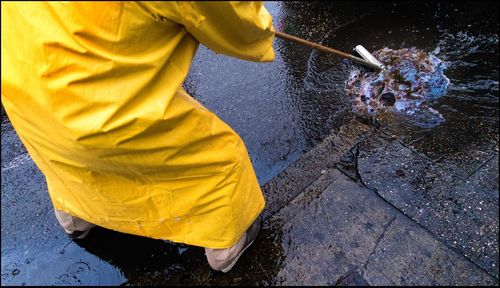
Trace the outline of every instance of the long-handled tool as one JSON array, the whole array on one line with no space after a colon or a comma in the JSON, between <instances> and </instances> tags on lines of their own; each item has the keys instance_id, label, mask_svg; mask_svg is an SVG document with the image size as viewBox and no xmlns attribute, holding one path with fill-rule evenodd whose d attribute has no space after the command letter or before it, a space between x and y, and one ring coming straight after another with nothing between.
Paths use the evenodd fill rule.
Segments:
<instances>
[{"instance_id":1,"label":"long-handled tool","mask_svg":"<svg viewBox=\"0 0 500 288\"><path fill-rule=\"evenodd\" d=\"M364 59L334 49L312 42L306 40L298 37L281 32L275 30L275 35L286 40L292 41L301 44L326 52L331 53L369 67L378 71L384 69L383 65L379 62L365 49L360 45L356 46L355 50L361 55Z\"/></svg>"}]
</instances>

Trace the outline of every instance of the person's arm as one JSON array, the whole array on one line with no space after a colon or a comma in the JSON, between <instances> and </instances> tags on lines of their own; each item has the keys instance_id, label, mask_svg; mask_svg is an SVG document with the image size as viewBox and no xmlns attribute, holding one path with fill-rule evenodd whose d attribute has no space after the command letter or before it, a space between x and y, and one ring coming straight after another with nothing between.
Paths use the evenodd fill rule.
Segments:
<instances>
[{"instance_id":1,"label":"person's arm","mask_svg":"<svg viewBox=\"0 0 500 288\"><path fill-rule=\"evenodd\" d=\"M275 56L273 48L274 30L272 22L272 17L264 7L262 1L254 2L219 2L191 1L189 2L179 2L181 15L182 19L182 23L186 28L199 42L217 53L235 57L246 60L262 62L273 61Z\"/></svg>"}]
</instances>

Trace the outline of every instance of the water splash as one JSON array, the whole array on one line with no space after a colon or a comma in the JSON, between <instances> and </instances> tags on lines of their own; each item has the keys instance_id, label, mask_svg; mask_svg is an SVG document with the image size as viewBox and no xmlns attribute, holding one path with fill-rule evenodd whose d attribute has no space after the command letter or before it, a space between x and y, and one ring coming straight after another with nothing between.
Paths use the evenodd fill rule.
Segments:
<instances>
[{"instance_id":1,"label":"water splash","mask_svg":"<svg viewBox=\"0 0 500 288\"><path fill-rule=\"evenodd\" d=\"M373 52L374 57L387 67L386 71L376 72L362 68L356 68L352 70L344 87L353 102L353 111L358 114L374 116L381 112L388 111L398 114L414 125L426 128L431 128L443 123L445 119L440 113L429 106L430 102L438 99L446 93L450 81L443 73L445 66L443 62L435 56L415 48L408 48L396 50L385 48Z\"/></svg>"},{"instance_id":2,"label":"water splash","mask_svg":"<svg viewBox=\"0 0 500 288\"><path fill-rule=\"evenodd\" d=\"M498 34L472 35L465 31L460 31L454 34L446 32L442 34L432 54L437 56L439 54L440 58L445 61L453 61L457 64L468 63L461 59L467 58L471 55L481 53L486 53L494 51L498 49Z\"/></svg>"}]
</instances>

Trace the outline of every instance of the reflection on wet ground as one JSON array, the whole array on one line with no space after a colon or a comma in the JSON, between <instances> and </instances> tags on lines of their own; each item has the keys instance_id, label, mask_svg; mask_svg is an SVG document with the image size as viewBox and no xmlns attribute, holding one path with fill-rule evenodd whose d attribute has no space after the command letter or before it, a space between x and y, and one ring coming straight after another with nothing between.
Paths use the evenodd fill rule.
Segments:
<instances>
[{"instance_id":1,"label":"reflection on wet ground","mask_svg":"<svg viewBox=\"0 0 500 288\"><path fill-rule=\"evenodd\" d=\"M266 3L267 8L274 17L276 29L348 52L360 43L371 52L386 47L394 49L414 47L436 54L448 67L444 74L451 80L446 95L432 104L446 119L445 123L432 129L418 127L387 113L378 115L375 120L364 124L352 115L350 102L343 87L352 66L343 60L279 39L275 39L276 59L274 63L250 63L222 56L201 48L185 85L187 90L235 129L245 141L268 200L264 225L256 241L228 274L211 271L206 261L203 249L129 235L97 228L84 240L74 242L67 239L55 220L43 178L29 159L7 122L2 125L2 284L131 285L258 285L307 284L320 285L452 283L498 284L498 220L498 151L498 6L495 2L469 3L409 2L368 2L312 2ZM395 272L382 277L378 270L381 265ZM426 278L425 267L432 270L435 277ZM313 147L320 147L315 153L303 155ZM350 202L356 196L363 201Z\"/></svg>"}]
</instances>

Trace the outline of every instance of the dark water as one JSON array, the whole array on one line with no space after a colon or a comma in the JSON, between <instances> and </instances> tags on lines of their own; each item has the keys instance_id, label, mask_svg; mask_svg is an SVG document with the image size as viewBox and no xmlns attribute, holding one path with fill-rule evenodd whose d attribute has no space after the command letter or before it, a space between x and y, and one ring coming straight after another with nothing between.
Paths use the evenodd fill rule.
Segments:
<instances>
[{"instance_id":1,"label":"dark water","mask_svg":"<svg viewBox=\"0 0 500 288\"><path fill-rule=\"evenodd\" d=\"M430 134L429 141L420 143L418 149L435 159L454 152L457 148L474 143L494 145L498 151L498 4L492 2L459 2L455 3L435 2L369 2L291 2L287 3L271 2L265 4L273 16L277 29L344 51L351 51L359 43L372 52L387 47L393 49L414 47L435 55L447 66L445 74L451 81L446 94L431 105L440 112L446 121L435 128L429 129L416 126L389 113L377 115L376 120L391 131L403 137L415 138L424 133ZM290 247L291 235L284 221L275 221L265 225L256 243L241 259L230 276L210 271L202 249L118 233L99 228L89 234L89 238L77 243L68 241L53 217L48 200L34 198L7 209L17 209L8 226L3 222L6 209L2 203L2 239L2 262L2 284L18 284L29 283L78 285L82 284L175 285L255 285L283 284L282 270L285 260L292 261L298 252ZM352 106L344 86L353 65L335 57L280 39L275 40L276 59L275 63L251 63L219 55L201 47L185 84L186 90L222 118L240 134L246 143L260 182L265 183L334 131L338 131L342 125L352 114ZM39 217L33 217L35 200L50 208ZM15 227L20 218L31 224L21 228ZM45 241L40 241L38 227L44 227ZM11 195L8 203L16 203L15 195ZM341 280L353 278L353 272ZM28 173L22 177L34 177Z\"/></svg>"},{"instance_id":2,"label":"dark water","mask_svg":"<svg viewBox=\"0 0 500 288\"><path fill-rule=\"evenodd\" d=\"M370 52L384 48L397 49L415 47L428 53L432 53L442 60L447 68L444 74L452 81L444 98L434 104L434 108L441 108L449 122L453 122L455 118L463 118L462 113L475 118L481 117L492 129L498 121L498 53L498 27L496 23L495 4L487 3L480 5L468 5L472 3L426 3L415 4L409 3L394 4L387 12L379 11L354 24L348 29L344 28L338 31L332 31L323 38L322 42L348 51L358 44L363 44ZM304 83L307 88L314 91L337 93L346 78L346 66L342 60L314 51L311 55L309 73Z\"/></svg>"}]
</instances>

